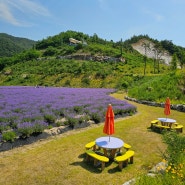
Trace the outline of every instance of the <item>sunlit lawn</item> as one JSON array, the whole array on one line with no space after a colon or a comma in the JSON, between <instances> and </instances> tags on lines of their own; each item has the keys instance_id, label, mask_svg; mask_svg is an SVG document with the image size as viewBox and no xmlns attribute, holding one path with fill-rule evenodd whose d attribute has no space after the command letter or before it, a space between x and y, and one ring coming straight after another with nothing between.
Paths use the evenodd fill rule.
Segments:
<instances>
[{"instance_id":1,"label":"sunlit lawn","mask_svg":"<svg viewBox=\"0 0 185 185\"><path fill-rule=\"evenodd\" d=\"M104 135L102 131L103 123L89 128L70 131L66 133L43 141L39 141L34 144L22 147L5 152L0 152L0 184L9 185L19 184L20 185L28 184L32 185L55 184L69 185L76 184L74 185L90 184L115 185L122 184L126 181L142 173L146 173L151 167L162 160L162 153L165 149L165 145L161 139L161 135L153 132L152 132L146 128L150 126L150 121L159 117L164 117L163 108L153 107L137 104L133 102L129 102L136 105L138 109L138 113L133 116L118 120L115 123L115 132L114 136L120 138L131 145L133 150L135 151L134 164L130 164L120 172L117 167L117 163L113 162L108 164L102 173L100 168L96 168L91 164L84 163L84 158L85 144L96 139L97 138ZM176 119L178 123L185 125L184 120L184 113L171 110L170 118ZM117 98L123 99L123 94L115 94Z\"/></svg>"}]
</instances>

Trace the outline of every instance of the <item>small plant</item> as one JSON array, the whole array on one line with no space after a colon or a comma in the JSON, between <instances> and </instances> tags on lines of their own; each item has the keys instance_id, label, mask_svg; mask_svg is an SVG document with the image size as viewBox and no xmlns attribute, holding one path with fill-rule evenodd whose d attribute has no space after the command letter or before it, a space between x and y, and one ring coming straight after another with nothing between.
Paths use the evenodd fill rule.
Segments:
<instances>
[{"instance_id":1,"label":"small plant","mask_svg":"<svg viewBox=\"0 0 185 185\"><path fill-rule=\"evenodd\" d=\"M175 178L180 180L183 181L184 181L185 177L185 170L184 172L185 167L183 163L180 163L176 165L174 165L171 163L170 163L166 170L167 173L171 175L174 180Z\"/></svg>"},{"instance_id":2,"label":"small plant","mask_svg":"<svg viewBox=\"0 0 185 185\"><path fill-rule=\"evenodd\" d=\"M52 125L48 125L48 129L52 129L54 127Z\"/></svg>"},{"instance_id":3,"label":"small plant","mask_svg":"<svg viewBox=\"0 0 185 185\"><path fill-rule=\"evenodd\" d=\"M74 111L77 113L81 113L82 111L82 107L80 106L74 106Z\"/></svg>"},{"instance_id":4,"label":"small plant","mask_svg":"<svg viewBox=\"0 0 185 185\"><path fill-rule=\"evenodd\" d=\"M71 84L70 80L66 80L64 84L66 86L70 86Z\"/></svg>"},{"instance_id":5,"label":"small plant","mask_svg":"<svg viewBox=\"0 0 185 185\"><path fill-rule=\"evenodd\" d=\"M80 117L79 119L78 117L78 121L80 124L84 122L83 121L86 119L84 117Z\"/></svg>"},{"instance_id":6,"label":"small plant","mask_svg":"<svg viewBox=\"0 0 185 185\"><path fill-rule=\"evenodd\" d=\"M167 132L163 135L163 139L168 146L166 152L165 158L167 159L169 163L176 164L183 162L181 160L183 155L185 155L185 137L177 134L178 133L172 132Z\"/></svg>"},{"instance_id":7,"label":"small plant","mask_svg":"<svg viewBox=\"0 0 185 185\"><path fill-rule=\"evenodd\" d=\"M4 141L8 141L13 142L14 141L16 137L16 133L13 131L6 131L8 132L4 132L2 135L2 140Z\"/></svg>"},{"instance_id":8,"label":"small plant","mask_svg":"<svg viewBox=\"0 0 185 185\"><path fill-rule=\"evenodd\" d=\"M91 115L91 119L96 123L100 123L101 122L101 118L99 114L97 113L92 113Z\"/></svg>"},{"instance_id":9,"label":"small plant","mask_svg":"<svg viewBox=\"0 0 185 185\"><path fill-rule=\"evenodd\" d=\"M75 128L74 127L78 122L79 121L75 118L69 117L68 119L68 123L71 128Z\"/></svg>"},{"instance_id":10,"label":"small plant","mask_svg":"<svg viewBox=\"0 0 185 185\"><path fill-rule=\"evenodd\" d=\"M90 85L90 79L86 77L87 78L83 78L82 80L82 84L86 85Z\"/></svg>"},{"instance_id":11,"label":"small plant","mask_svg":"<svg viewBox=\"0 0 185 185\"><path fill-rule=\"evenodd\" d=\"M25 123L21 123L17 125L18 129L18 131L21 135L22 138L24 138L28 137L32 134L34 133L34 125L30 122L23 122Z\"/></svg>"},{"instance_id":12,"label":"small plant","mask_svg":"<svg viewBox=\"0 0 185 185\"><path fill-rule=\"evenodd\" d=\"M22 112L21 108L17 108L13 110L15 113L21 113Z\"/></svg>"},{"instance_id":13,"label":"small plant","mask_svg":"<svg viewBox=\"0 0 185 185\"><path fill-rule=\"evenodd\" d=\"M57 110L57 114L55 115L59 115L61 117L65 117L66 112L64 108L60 108L62 109Z\"/></svg>"},{"instance_id":14,"label":"small plant","mask_svg":"<svg viewBox=\"0 0 185 185\"><path fill-rule=\"evenodd\" d=\"M62 122L58 121L57 123L56 121L56 126L58 127L62 126Z\"/></svg>"},{"instance_id":15,"label":"small plant","mask_svg":"<svg viewBox=\"0 0 185 185\"><path fill-rule=\"evenodd\" d=\"M53 115L47 114L45 115L44 116L44 120L49 124L51 124L55 123L55 117Z\"/></svg>"},{"instance_id":16,"label":"small plant","mask_svg":"<svg viewBox=\"0 0 185 185\"><path fill-rule=\"evenodd\" d=\"M4 130L5 131L9 129L9 127L8 123L4 122L0 122L0 132L1 134Z\"/></svg>"},{"instance_id":17,"label":"small plant","mask_svg":"<svg viewBox=\"0 0 185 185\"><path fill-rule=\"evenodd\" d=\"M44 130L45 129L48 127L48 124L44 122L35 122L34 127L34 131L32 132L37 133L42 133Z\"/></svg>"}]
</instances>

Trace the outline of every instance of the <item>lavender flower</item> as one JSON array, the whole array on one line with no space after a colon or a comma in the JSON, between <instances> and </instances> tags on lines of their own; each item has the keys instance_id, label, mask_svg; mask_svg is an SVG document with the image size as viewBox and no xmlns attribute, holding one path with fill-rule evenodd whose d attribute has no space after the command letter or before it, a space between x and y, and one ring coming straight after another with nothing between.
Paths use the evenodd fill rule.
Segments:
<instances>
[{"instance_id":1,"label":"lavender flower","mask_svg":"<svg viewBox=\"0 0 185 185\"><path fill-rule=\"evenodd\" d=\"M126 101L115 99L108 94L115 92L115 89L95 88L60 88L58 87L36 88L28 86L27 87L19 86L0 86L0 128L4 129L4 127L9 126L15 125L20 133L26 132L28 135L34 131L35 122L38 128L44 128L48 123L44 122L46 115L50 115L50 120L49 124L53 124L55 120L51 120L51 118L60 119L61 116L66 118L70 117L74 118L80 114L88 115L89 117L93 117L96 119L97 123L104 120L106 110L108 104L112 104L115 113L118 118L127 114L136 112L136 107L130 104ZM42 127L41 122L46 125Z\"/></svg>"}]
</instances>

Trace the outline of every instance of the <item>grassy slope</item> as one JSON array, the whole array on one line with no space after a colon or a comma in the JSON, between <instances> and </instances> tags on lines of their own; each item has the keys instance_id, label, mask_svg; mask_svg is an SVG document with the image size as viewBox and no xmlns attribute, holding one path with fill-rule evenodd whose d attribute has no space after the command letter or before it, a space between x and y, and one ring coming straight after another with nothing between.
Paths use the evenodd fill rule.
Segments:
<instances>
[{"instance_id":1,"label":"grassy slope","mask_svg":"<svg viewBox=\"0 0 185 185\"><path fill-rule=\"evenodd\" d=\"M2 153L0 153L0 166L1 170L0 177L0 184L23 184L35 184L39 185L48 184L60 184L64 185L73 184L101 184L114 185L121 184L130 179L148 170L154 165L162 160L161 153L165 149L165 145L161 140L161 135L147 130L151 120L163 116L163 109L156 107L149 107L145 105L141 105L131 102L137 106L138 110L137 114L128 118L116 121L115 126L116 131L115 136L120 138L132 145L132 148L135 152L134 164L124 168L122 172L118 171L116 163L109 164L103 172L91 165L86 164L83 160L84 158L84 147L86 143L95 139L103 135L102 130L104 124L97 125L90 128L79 130L75 130L47 140L38 142L34 144ZM176 119L177 121L185 126L184 119L184 113L178 112L172 110L170 117ZM123 94L115 94L116 97L121 99L123 98Z\"/></svg>"},{"instance_id":2,"label":"grassy slope","mask_svg":"<svg viewBox=\"0 0 185 185\"><path fill-rule=\"evenodd\" d=\"M37 85L35 84L54 86L64 86L66 81L68 80L71 82L71 86L76 86L76 80L78 85L78 86L82 86L82 81L81 83L82 78L89 78L91 83L90 86L93 87L100 87L104 82L104 85L111 84L111 86L115 86L120 79L125 79L125 76L139 75L143 75L143 64L141 60L137 61L128 61L126 64L122 63L104 63L89 61L60 60L54 60L42 61L30 61L16 64L5 67L0 73L0 85ZM150 74L152 63L150 62L147 67L147 75ZM98 72L99 76L96 76ZM137 60L137 57L134 58Z\"/></svg>"}]
</instances>

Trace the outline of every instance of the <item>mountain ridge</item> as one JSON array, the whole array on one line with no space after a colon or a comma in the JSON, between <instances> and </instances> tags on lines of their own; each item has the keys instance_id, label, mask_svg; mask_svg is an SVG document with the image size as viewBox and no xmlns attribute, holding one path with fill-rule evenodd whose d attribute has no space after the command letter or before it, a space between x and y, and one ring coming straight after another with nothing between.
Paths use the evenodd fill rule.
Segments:
<instances>
[{"instance_id":1,"label":"mountain ridge","mask_svg":"<svg viewBox=\"0 0 185 185\"><path fill-rule=\"evenodd\" d=\"M178 46L174 45L171 41L166 40L160 41L152 39L148 35L144 35L134 36L129 39L124 41L120 40L119 42L107 41L101 38L99 38L97 34L90 36L81 32L71 31L73 30L68 30L68 31L60 33L56 35L47 37L47 38L41 40L35 41L29 39L17 37L12 36L5 33L0 33L0 57L10 57L16 54L18 54L26 50L34 49L38 51L41 57L51 57L64 56L74 54L82 54L80 53L95 55L106 56L118 58L122 57L125 58L126 53L131 53L137 56L137 53L143 56L147 56L147 58L151 58L155 62L157 61L166 65L170 65L172 60L173 55L176 54L180 64L179 66L182 68L184 64L185 52L185 48ZM80 43L76 44L71 44L70 39L71 38L81 41ZM150 45L150 49L146 49L146 47L142 44ZM83 44L85 41L86 45Z\"/></svg>"},{"instance_id":2,"label":"mountain ridge","mask_svg":"<svg viewBox=\"0 0 185 185\"><path fill-rule=\"evenodd\" d=\"M15 54L19 53L28 49L31 49L36 43L37 42L26 38L17 37L10 35L6 33L0 33L0 57L10 57L14 55Z\"/></svg>"}]
</instances>

